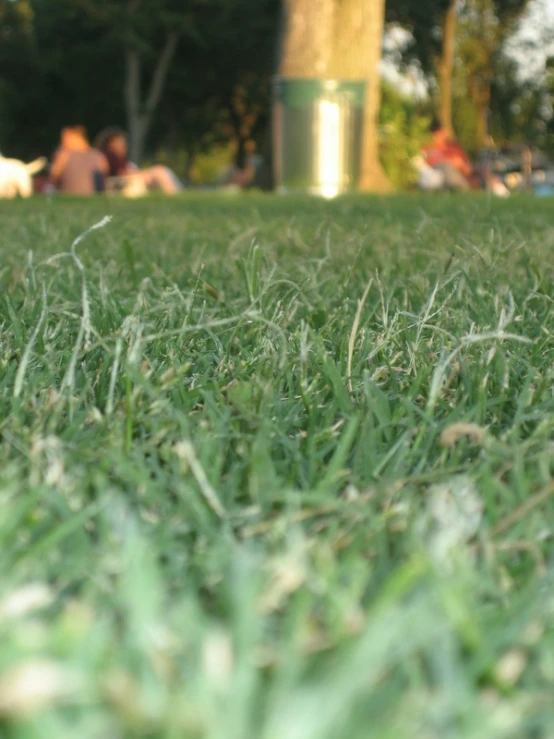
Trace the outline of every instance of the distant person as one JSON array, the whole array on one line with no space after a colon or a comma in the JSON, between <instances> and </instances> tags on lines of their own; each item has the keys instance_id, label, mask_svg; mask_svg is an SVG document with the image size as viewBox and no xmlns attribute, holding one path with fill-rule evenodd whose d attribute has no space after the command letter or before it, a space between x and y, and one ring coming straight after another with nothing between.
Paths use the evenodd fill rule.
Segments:
<instances>
[{"instance_id":1,"label":"distant person","mask_svg":"<svg viewBox=\"0 0 554 739\"><path fill-rule=\"evenodd\" d=\"M419 173L419 186L425 190L441 190L466 191L483 187L490 188L495 195L506 196L509 192L499 178L487 172L478 172L474 168L469 157L460 144L450 137L448 130L435 119L431 126L431 141L422 148L421 155L417 157L415 163Z\"/></svg>"},{"instance_id":2,"label":"distant person","mask_svg":"<svg viewBox=\"0 0 554 739\"><path fill-rule=\"evenodd\" d=\"M57 190L63 193L75 195L91 195L104 189L105 178L109 170L108 162L103 154L96 149L92 148L88 140L86 129L81 125L65 127L61 132L60 145L55 153L50 171L50 179Z\"/></svg>"},{"instance_id":3,"label":"distant person","mask_svg":"<svg viewBox=\"0 0 554 739\"><path fill-rule=\"evenodd\" d=\"M436 189L463 190L471 190L475 183L472 164L468 156L461 146L450 137L447 129L434 120L431 126L431 141L422 148L422 154L425 164L439 174L435 181L441 185Z\"/></svg>"},{"instance_id":4,"label":"distant person","mask_svg":"<svg viewBox=\"0 0 554 739\"><path fill-rule=\"evenodd\" d=\"M261 164L261 159L256 153L256 143L252 140L240 141L234 164L230 165L223 171L218 179L221 184L229 186L233 186L241 188L247 188L253 184L257 171Z\"/></svg>"},{"instance_id":5,"label":"distant person","mask_svg":"<svg viewBox=\"0 0 554 739\"><path fill-rule=\"evenodd\" d=\"M117 128L108 128L101 132L97 137L95 141L96 146L104 155L109 163L109 177L139 178L147 189L158 189L167 194L175 194L183 189L183 185L173 171L162 165L157 165L141 170L128 159L128 146L125 132Z\"/></svg>"}]
</instances>

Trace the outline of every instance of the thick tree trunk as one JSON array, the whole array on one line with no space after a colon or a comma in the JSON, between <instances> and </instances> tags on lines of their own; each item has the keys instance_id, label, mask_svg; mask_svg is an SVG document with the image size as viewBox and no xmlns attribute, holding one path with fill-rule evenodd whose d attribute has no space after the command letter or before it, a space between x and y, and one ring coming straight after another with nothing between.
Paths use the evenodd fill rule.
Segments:
<instances>
[{"instance_id":1,"label":"thick tree trunk","mask_svg":"<svg viewBox=\"0 0 554 739\"><path fill-rule=\"evenodd\" d=\"M168 71L178 45L178 33L169 31L164 47L161 52L153 75L146 100L142 104L141 58L137 49L127 48L125 52L126 69L125 92L126 111L129 133L129 153L131 160L139 166L143 156L146 139L154 113L161 98Z\"/></svg>"},{"instance_id":2,"label":"thick tree trunk","mask_svg":"<svg viewBox=\"0 0 554 739\"><path fill-rule=\"evenodd\" d=\"M363 133L363 144L360 179L360 190L386 192L392 189L391 185L382 168L379 158L378 135L378 122L381 98L380 91L380 64L382 53L382 43L384 27L385 5L385 0L356 0L362 14L362 21L358 38L358 48L359 58L363 65L360 69L361 77L366 80L366 97Z\"/></svg>"},{"instance_id":3,"label":"thick tree trunk","mask_svg":"<svg viewBox=\"0 0 554 739\"><path fill-rule=\"evenodd\" d=\"M285 0L286 30L283 38L280 74L289 77L325 77L366 81L366 100L364 118L360 184L360 190L390 190L390 185L380 165L378 153L378 116L380 105L380 83L379 66L381 57L384 20L385 0Z\"/></svg>"},{"instance_id":4,"label":"thick tree trunk","mask_svg":"<svg viewBox=\"0 0 554 739\"><path fill-rule=\"evenodd\" d=\"M285 23L286 30L282 42L282 53L280 67L281 76L292 78L324 78L329 76L329 69L334 29L334 11L337 0L284 0Z\"/></svg>"},{"instance_id":5,"label":"thick tree trunk","mask_svg":"<svg viewBox=\"0 0 554 739\"><path fill-rule=\"evenodd\" d=\"M455 46L457 15L457 0L451 0L450 5L444 19L443 28L442 53L437 65L438 69L440 100L440 119L442 126L446 128L451 135L453 133L452 116L452 81L454 65Z\"/></svg>"}]
</instances>

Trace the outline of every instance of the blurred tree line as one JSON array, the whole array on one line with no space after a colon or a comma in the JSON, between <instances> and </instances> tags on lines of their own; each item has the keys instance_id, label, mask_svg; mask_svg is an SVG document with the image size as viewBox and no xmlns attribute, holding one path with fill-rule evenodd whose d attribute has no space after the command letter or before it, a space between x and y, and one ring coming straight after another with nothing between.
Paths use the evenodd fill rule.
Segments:
<instances>
[{"instance_id":1,"label":"blurred tree line","mask_svg":"<svg viewBox=\"0 0 554 739\"><path fill-rule=\"evenodd\" d=\"M202 151L220 141L236 140L240 151L245 139L258 138L267 126L270 77L275 67L276 30L279 17L279 0L0 0L0 150L14 156L28 157L52 151L58 140L60 127L73 123L84 123L92 135L108 125L120 125L129 131L132 158L139 162L146 152L162 147L172 152L185 151L189 162Z\"/></svg>"},{"instance_id":2,"label":"blurred tree line","mask_svg":"<svg viewBox=\"0 0 554 739\"><path fill-rule=\"evenodd\" d=\"M254 139L263 147L270 121L270 86L273 73L368 79L370 102L365 131L368 166L364 176L369 187L382 180L376 146L387 174L397 184L405 184L406 176L402 162L416 150L434 112L471 152L487 144L491 134L497 143L527 140L552 151L554 144L552 121L553 72L549 68L537 79L522 83L517 64L506 53L506 42L511 38L530 0L224 0L0 0L0 151L23 159L53 151L62 125L84 122L92 135L107 125L120 125L129 131L132 157L139 162L146 153L161 150L184 153L184 169L189 169L196 157L222 142L232 141L239 166L244 159L247 140ZM383 25L408 29L412 39L397 52L398 64L424 78L430 95L417 99L390 86L376 84Z\"/></svg>"},{"instance_id":3,"label":"blurred tree line","mask_svg":"<svg viewBox=\"0 0 554 739\"><path fill-rule=\"evenodd\" d=\"M498 146L508 142L534 144L554 153L554 131L552 113L552 86L547 68L535 79L525 79L517 63L507 52L507 45L518 27L532 0L387 0L387 20L411 30L412 39L402 51L402 63L407 66L415 64L425 75L430 84L431 99L439 119L471 153L486 146L493 140ZM548 40L536 29L536 46L543 44Z\"/></svg>"}]
</instances>

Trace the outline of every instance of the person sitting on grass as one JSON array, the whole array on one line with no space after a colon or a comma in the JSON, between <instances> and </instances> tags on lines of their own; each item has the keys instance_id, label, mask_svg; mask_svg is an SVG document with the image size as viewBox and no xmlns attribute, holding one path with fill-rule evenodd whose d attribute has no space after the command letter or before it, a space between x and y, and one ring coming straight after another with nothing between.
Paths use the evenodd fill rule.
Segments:
<instances>
[{"instance_id":1,"label":"person sitting on grass","mask_svg":"<svg viewBox=\"0 0 554 739\"><path fill-rule=\"evenodd\" d=\"M158 189L167 194L175 194L183 189L183 185L173 171L162 165L156 165L140 171L128 158L128 146L125 132L117 128L107 128L98 135L95 141L96 146L105 156L109 164L109 177L137 178L149 189Z\"/></svg>"},{"instance_id":2,"label":"person sitting on grass","mask_svg":"<svg viewBox=\"0 0 554 739\"><path fill-rule=\"evenodd\" d=\"M421 155L414 161L419 173L419 185L421 189L434 191L439 190L460 191L477 190L484 187L491 190L495 195L504 196L509 194L507 189L499 178L486 171L481 172L474 169L469 157L460 144L450 137L448 130L435 119L431 126L431 142L422 147Z\"/></svg>"},{"instance_id":3,"label":"person sitting on grass","mask_svg":"<svg viewBox=\"0 0 554 739\"><path fill-rule=\"evenodd\" d=\"M104 189L104 181L108 171L108 162L101 152L91 147L87 135L86 129L82 125L66 126L62 131L60 138L60 145L54 155L50 171L50 179L55 189L65 194L78 195L91 195Z\"/></svg>"},{"instance_id":4,"label":"person sitting on grass","mask_svg":"<svg viewBox=\"0 0 554 739\"><path fill-rule=\"evenodd\" d=\"M425 164L437 174L434 180L436 186L423 189L436 189L459 190L466 191L474 188L475 182L473 178L473 168L468 156L459 144L450 138L447 129L434 120L431 126L431 141L422 148L422 156Z\"/></svg>"}]
</instances>

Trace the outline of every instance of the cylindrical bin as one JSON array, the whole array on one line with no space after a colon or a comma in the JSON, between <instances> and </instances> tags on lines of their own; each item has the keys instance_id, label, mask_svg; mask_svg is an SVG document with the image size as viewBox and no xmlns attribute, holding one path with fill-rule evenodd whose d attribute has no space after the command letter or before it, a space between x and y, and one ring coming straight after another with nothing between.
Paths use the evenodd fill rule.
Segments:
<instances>
[{"instance_id":1,"label":"cylindrical bin","mask_svg":"<svg viewBox=\"0 0 554 739\"><path fill-rule=\"evenodd\" d=\"M365 81L344 81L329 79L296 79L278 77L273 80L273 159L275 183L279 192L301 192L314 194L329 198L356 189L359 180L362 140L365 88Z\"/></svg>"}]
</instances>

